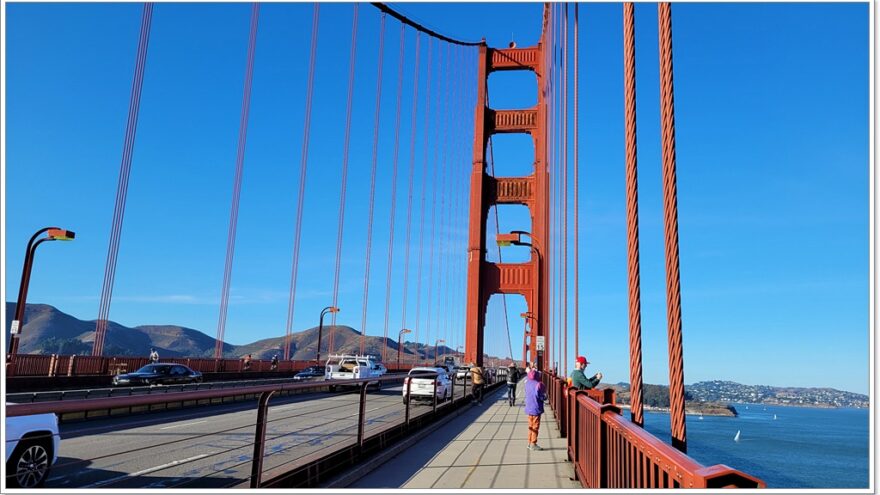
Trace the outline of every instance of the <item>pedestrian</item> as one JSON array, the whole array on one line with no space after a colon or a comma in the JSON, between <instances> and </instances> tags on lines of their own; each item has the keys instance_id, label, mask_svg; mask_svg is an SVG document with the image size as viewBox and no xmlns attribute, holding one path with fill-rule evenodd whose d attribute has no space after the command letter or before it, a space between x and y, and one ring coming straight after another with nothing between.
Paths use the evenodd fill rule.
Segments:
<instances>
[{"instance_id":1,"label":"pedestrian","mask_svg":"<svg viewBox=\"0 0 880 495\"><path fill-rule=\"evenodd\" d=\"M516 398L516 387L519 380L519 370L512 361L507 368L507 382L509 405L512 406L514 405Z\"/></svg>"},{"instance_id":2,"label":"pedestrian","mask_svg":"<svg viewBox=\"0 0 880 495\"><path fill-rule=\"evenodd\" d=\"M544 403L546 396L544 385L540 380L540 373L536 370L532 368L527 375L527 379L525 383L525 412L528 418L528 443L527 448L530 450L544 450L537 443L540 426L541 415L544 413Z\"/></svg>"},{"instance_id":3,"label":"pedestrian","mask_svg":"<svg viewBox=\"0 0 880 495\"><path fill-rule=\"evenodd\" d=\"M591 377L587 378L584 371L589 363L584 356L578 356L575 361L575 369L571 374L571 386L581 390L591 389L599 384L603 375L601 372L597 373Z\"/></svg>"},{"instance_id":4,"label":"pedestrian","mask_svg":"<svg viewBox=\"0 0 880 495\"><path fill-rule=\"evenodd\" d=\"M470 370L473 387L473 402L482 405L482 396L484 384L485 382L482 368L472 363Z\"/></svg>"},{"instance_id":5,"label":"pedestrian","mask_svg":"<svg viewBox=\"0 0 880 495\"><path fill-rule=\"evenodd\" d=\"M243 368L244 371L249 371L251 366L252 357L249 353L244 359Z\"/></svg>"},{"instance_id":6,"label":"pedestrian","mask_svg":"<svg viewBox=\"0 0 880 495\"><path fill-rule=\"evenodd\" d=\"M273 371L277 370L278 364L278 354L274 354L271 363L271 370Z\"/></svg>"},{"instance_id":7,"label":"pedestrian","mask_svg":"<svg viewBox=\"0 0 880 495\"><path fill-rule=\"evenodd\" d=\"M150 359L151 363L155 363L154 364L159 362L159 357L158 352L154 349L156 348L151 348L150 357Z\"/></svg>"}]
</instances>

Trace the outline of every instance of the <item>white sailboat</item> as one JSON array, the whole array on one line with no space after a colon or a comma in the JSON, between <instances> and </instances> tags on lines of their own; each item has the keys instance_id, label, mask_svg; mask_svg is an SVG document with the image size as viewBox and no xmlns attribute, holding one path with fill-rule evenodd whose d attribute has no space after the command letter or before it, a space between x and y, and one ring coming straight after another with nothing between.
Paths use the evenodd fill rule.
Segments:
<instances>
[{"instance_id":1,"label":"white sailboat","mask_svg":"<svg viewBox=\"0 0 880 495\"><path fill-rule=\"evenodd\" d=\"M773 420L777 420L777 416L775 413L773 416Z\"/></svg>"},{"instance_id":2,"label":"white sailboat","mask_svg":"<svg viewBox=\"0 0 880 495\"><path fill-rule=\"evenodd\" d=\"M738 430L734 438L734 441L739 442L740 440L740 430Z\"/></svg>"}]
</instances>

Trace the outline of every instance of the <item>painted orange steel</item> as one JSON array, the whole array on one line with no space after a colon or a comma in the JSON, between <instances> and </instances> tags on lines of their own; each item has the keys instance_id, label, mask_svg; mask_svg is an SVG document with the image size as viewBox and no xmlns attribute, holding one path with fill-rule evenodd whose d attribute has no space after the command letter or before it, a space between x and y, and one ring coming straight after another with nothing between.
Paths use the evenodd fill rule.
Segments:
<instances>
[{"instance_id":1,"label":"painted orange steel","mask_svg":"<svg viewBox=\"0 0 880 495\"><path fill-rule=\"evenodd\" d=\"M673 445L683 452L687 451L684 405L683 351L679 265L677 200L673 83L671 7L669 3L659 3L658 9L660 60L660 84L662 143L665 248L666 254L667 316L668 330L670 414L672 441Z\"/></svg>"},{"instance_id":2,"label":"painted orange steel","mask_svg":"<svg viewBox=\"0 0 880 495\"><path fill-rule=\"evenodd\" d=\"M638 195L635 73L634 7L632 2L623 4L624 32L624 81L625 119L627 227L629 309L630 374L631 392L631 420L638 425L644 425L642 398L642 360L640 298L640 258L638 230Z\"/></svg>"},{"instance_id":3,"label":"painted orange steel","mask_svg":"<svg viewBox=\"0 0 880 495\"><path fill-rule=\"evenodd\" d=\"M548 246L548 175L546 167L546 101L545 61L546 31L548 7L545 5L544 38L536 47L499 49L488 48L485 44L479 46L473 160L470 184L469 227L465 327L465 360L482 365L484 348L484 329L489 298L493 294L519 294L525 297L528 311L535 315L536 324L531 326L531 341L535 342L536 336L546 336L545 309L547 305L547 271L538 266L547 253L533 253L529 263L493 263L486 261L486 222L489 209L497 204L523 204L529 208L532 220L531 233L535 246ZM532 137L535 151L534 170L530 176L499 180L487 175L487 148L489 136L497 133L526 133ZM490 109L487 103L487 82L491 71L532 70L537 76L538 103L535 107L523 109ZM538 361L533 345L529 361ZM539 363L540 368L544 369L546 356Z\"/></svg>"},{"instance_id":4,"label":"painted orange steel","mask_svg":"<svg viewBox=\"0 0 880 495\"><path fill-rule=\"evenodd\" d=\"M548 402L558 417L565 418L560 431L565 433L569 458L574 466L576 477L585 488L765 488L766 484L759 479L724 465L704 466L680 451L656 438L639 426L621 416L621 409L616 405L613 389L579 391L572 387L567 387L563 379L546 373L542 379L548 391Z\"/></svg>"}]
</instances>

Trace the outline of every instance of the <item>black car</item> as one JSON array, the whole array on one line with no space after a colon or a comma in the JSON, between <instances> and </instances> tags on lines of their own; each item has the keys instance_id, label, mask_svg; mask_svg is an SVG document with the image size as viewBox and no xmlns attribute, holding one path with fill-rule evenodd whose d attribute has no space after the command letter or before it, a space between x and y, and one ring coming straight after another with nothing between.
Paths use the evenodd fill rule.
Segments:
<instances>
[{"instance_id":1,"label":"black car","mask_svg":"<svg viewBox=\"0 0 880 495\"><path fill-rule=\"evenodd\" d=\"M310 366L302 371L296 374L293 379L295 381L313 381L323 379L325 375L325 367L322 365L316 365L314 366Z\"/></svg>"},{"instance_id":2,"label":"black car","mask_svg":"<svg viewBox=\"0 0 880 495\"><path fill-rule=\"evenodd\" d=\"M193 370L184 365L171 363L159 363L146 365L134 372L114 376L112 382L114 386L152 385L167 384L184 384L188 383L201 382L203 378L201 373Z\"/></svg>"}]
</instances>

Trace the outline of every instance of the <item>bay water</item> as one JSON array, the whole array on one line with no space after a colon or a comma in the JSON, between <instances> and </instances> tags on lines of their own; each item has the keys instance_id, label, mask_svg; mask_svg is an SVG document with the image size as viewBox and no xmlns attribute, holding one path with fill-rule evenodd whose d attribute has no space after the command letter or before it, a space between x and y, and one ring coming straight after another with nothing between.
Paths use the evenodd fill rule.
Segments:
<instances>
[{"instance_id":1,"label":"bay water","mask_svg":"<svg viewBox=\"0 0 880 495\"><path fill-rule=\"evenodd\" d=\"M723 464L764 480L769 488L869 488L869 409L841 408L836 409L777 406L757 404L733 404L740 416L736 417L704 416L702 420L692 415L686 416L688 455L704 465ZM668 414L645 411L645 429L668 443L670 438ZM734 441L737 431L741 431L739 441ZM624 409L623 413L627 418L630 412Z\"/></svg>"}]
</instances>

